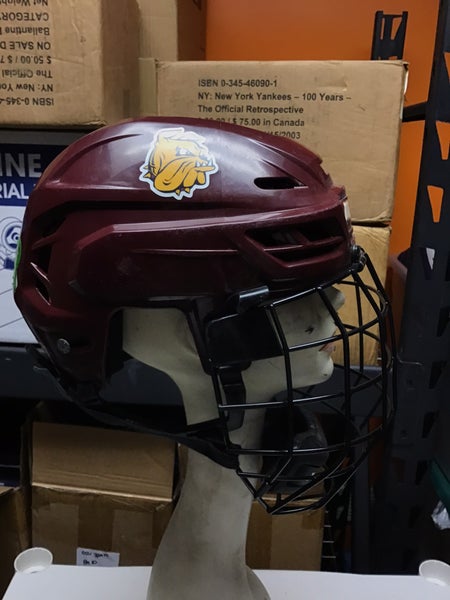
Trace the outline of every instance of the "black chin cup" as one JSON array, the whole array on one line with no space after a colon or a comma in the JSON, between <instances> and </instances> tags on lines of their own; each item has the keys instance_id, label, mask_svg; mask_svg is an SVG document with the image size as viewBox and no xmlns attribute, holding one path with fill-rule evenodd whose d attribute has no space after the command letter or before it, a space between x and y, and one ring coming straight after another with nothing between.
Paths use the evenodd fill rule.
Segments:
<instances>
[{"instance_id":1,"label":"black chin cup","mask_svg":"<svg viewBox=\"0 0 450 600\"><path fill-rule=\"evenodd\" d=\"M393 406L383 385L392 386L391 378L384 375L377 367L355 368L350 367L348 371L341 365L336 365L333 375L327 382L305 389L294 390L291 397L285 392L278 395L270 402L275 405L266 410L264 431L258 448L239 448L238 456L257 455L261 457L260 468L253 472L241 466L237 472L254 497L264 506L269 513L278 514L303 511L324 506L350 479L373 447L386 431L391 421ZM241 465L247 464L241 460Z\"/></svg>"},{"instance_id":2,"label":"black chin cup","mask_svg":"<svg viewBox=\"0 0 450 600\"><path fill-rule=\"evenodd\" d=\"M309 410L298 405L293 405L289 417L282 415L280 409L268 409L265 414L265 421L262 442L263 448L272 448L282 450L285 442L289 437L290 433L289 429L293 428L293 449L292 456L287 460L278 456L265 456L263 462L261 473L280 473L270 490L271 493L291 493L296 491L299 487L303 487L314 481L324 471L330 458L327 437L318 415Z\"/></svg>"}]
</instances>

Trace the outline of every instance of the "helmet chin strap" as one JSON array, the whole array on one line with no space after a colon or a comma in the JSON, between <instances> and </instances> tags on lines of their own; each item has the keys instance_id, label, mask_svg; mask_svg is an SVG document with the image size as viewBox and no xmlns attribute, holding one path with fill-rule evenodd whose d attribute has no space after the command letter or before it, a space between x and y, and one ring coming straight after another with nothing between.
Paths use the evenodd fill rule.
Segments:
<instances>
[{"instance_id":1,"label":"helmet chin strap","mask_svg":"<svg viewBox=\"0 0 450 600\"><path fill-rule=\"evenodd\" d=\"M233 366L219 367L218 375L225 399L227 404L236 405L245 405L246 401L246 391L242 376L241 369ZM233 410L228 412L226 419L226 423L228 431L233 431L243 426L245 410Z\"/></svg>"}]
</instances>

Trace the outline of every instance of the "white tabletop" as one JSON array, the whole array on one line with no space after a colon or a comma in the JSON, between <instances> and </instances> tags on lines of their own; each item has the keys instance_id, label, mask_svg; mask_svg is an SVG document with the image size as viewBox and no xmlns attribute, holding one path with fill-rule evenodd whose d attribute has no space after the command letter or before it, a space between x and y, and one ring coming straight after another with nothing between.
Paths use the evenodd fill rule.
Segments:
<instances>
[{"instance_id":1,"label":"white tabletop","mask_svg":"<svg viewBox=\"0 0 450 600\"><path fill-rule=\"evenodd\" d=\"M383 576L301 571L256 571L269 592L272 600L450 600L450 589L430 582L419 576ZM151 567L89 567L53 565L43 571L31 574L19 573L15 575L3 600L97 600L105 598L109 600L122 600L126 598L137 600L145 600Z\"/></svg>"}]
</instances>

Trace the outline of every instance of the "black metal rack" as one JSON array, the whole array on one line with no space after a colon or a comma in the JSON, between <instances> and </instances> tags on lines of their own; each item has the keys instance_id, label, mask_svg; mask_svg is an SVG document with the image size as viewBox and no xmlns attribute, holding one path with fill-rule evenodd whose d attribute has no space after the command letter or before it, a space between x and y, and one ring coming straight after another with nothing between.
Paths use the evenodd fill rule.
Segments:
<instances>
[{"instance_id":1,"label":"black metal rack","mask_svg":"<svg viewBox=\"0 0 450 600\"><path fill-rule=\"evenodd\" d=\"M373 568L380 573L417 573L417 566L421 559L420 526L434 494L430 478L430 466L436 454L437 432L445 414L449 411L450 371L450 163L449 159L450 123L450 0L441 0L439 12L434 58L428 99L425 106L425 128L411 247L409 251L405 296L398 348L398 410L388 454L386 468L375 506L372 552Z\"/></svg>"}]
</instances>

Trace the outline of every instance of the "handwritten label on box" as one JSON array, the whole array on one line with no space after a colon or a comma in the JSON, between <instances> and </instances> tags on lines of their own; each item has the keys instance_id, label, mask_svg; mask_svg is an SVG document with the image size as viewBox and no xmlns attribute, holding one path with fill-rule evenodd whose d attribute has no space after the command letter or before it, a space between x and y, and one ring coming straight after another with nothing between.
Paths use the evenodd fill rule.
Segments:
<instances>
[{"instance_id":1,"label":"handwritten label on box","mask_svg":"<svg viewBox=\"0 0 450 600\"><path fill-rule=\"evenodd\" d=\"M76 562L77 566L115 567L119 566L120 557L120 553L97 550L77 547L77 558Z\"/></svg>"}]
</instances>

